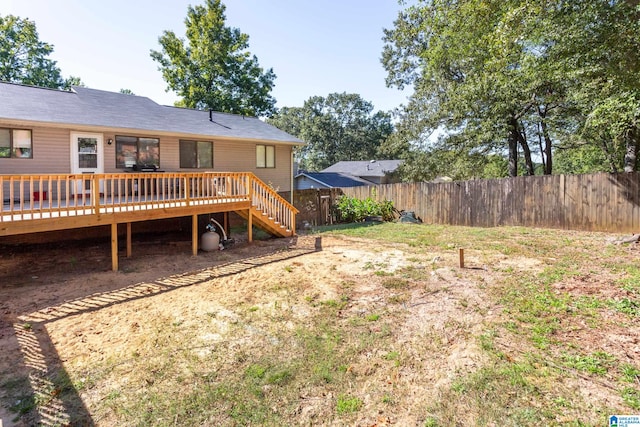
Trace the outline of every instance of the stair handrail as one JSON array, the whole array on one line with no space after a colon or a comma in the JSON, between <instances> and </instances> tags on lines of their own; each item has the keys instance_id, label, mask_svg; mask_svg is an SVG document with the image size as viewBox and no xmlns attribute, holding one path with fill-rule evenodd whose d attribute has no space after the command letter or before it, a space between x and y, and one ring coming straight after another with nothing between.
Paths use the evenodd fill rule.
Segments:
<instances>
[{"instance_id":1,"label":"stair handrail","mask_svg":"<svg viewBox=\"0 0 640 427\"><path fill-rule=\"evenodd\" d=\"M295 233L295 215L300 211L280 195L276 191L253 174L251 174L251 202L254 208L288 230Z\"/></svg>"},{"instance_id":2,"label":"stair handrail","mask_svg":"<svg viewBox=\"0 0 640 427\"><path fill-rule=\"evenodd\" d=\"M275 190L270 186L268 185L254 174L249 172L248 174L250 175L252 183L257 183L279 201L285 205L289 209L295 213L299 213L299 210L293 205L283 197ZM255 198L255 193L254 196Z\"/></svg>"}]
</instances>

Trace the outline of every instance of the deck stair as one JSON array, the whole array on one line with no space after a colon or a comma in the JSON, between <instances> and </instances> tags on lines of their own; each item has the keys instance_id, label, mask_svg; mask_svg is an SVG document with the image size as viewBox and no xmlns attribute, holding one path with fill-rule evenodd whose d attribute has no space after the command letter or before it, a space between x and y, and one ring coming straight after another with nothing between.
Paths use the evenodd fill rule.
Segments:
<instances>
[{"instance_id":1,"label":"deck stair","mask_svg":"<svg viewBox=\"0 0 640 427\"><path fill-rule=\"evenodd\" d=\"M282 237L288 237L295 234L295 215L299 212L296 208L283 198L272 188L256 178L251 180L251 208L248 210L238 210L235 212L245 219L249 220L254 225L275 236Z\"/></svg>"}]
</instances>

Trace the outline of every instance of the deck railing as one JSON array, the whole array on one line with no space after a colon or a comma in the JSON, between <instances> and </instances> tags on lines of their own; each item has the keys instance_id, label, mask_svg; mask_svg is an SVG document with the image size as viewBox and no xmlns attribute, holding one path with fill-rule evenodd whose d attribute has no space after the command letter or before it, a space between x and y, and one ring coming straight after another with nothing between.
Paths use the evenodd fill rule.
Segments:
<instances>
[{"instance_id":1,"label":"deck railing","mask_svg":"<svg viewBox=\"0 0 640 427\"><path fill-rule=\"evenodd\" d=\"M22 221L83 215L109 214L139 210L167 209L171 208L251 201L256 209L293 231L296 209L251 173L217 172L187 173L164 173L73 174L21 175L0 175L0 199L2 203L0 211L0 222Z\"/></svg>"}]
</instances>

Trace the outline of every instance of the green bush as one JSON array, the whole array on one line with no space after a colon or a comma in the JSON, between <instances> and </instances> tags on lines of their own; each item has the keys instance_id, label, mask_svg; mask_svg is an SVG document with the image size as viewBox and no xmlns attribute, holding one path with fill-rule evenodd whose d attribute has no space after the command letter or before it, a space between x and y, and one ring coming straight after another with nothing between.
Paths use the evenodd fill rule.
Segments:
<instances>
[{"instance_id":1,"label":"green bush","mask_svg":"<svg viewBox=\"0 0 640 427\"><path fill-rule=\"evenodd\" d=\"M394 218L394 213L393 202L387 200L379 202L369 197L363 200L343 195L337 201L335 207L337 214L338 222L357 222L365 220L368 216L380 216L385 221L392 221Z\"/></svg>"}]
</instances>

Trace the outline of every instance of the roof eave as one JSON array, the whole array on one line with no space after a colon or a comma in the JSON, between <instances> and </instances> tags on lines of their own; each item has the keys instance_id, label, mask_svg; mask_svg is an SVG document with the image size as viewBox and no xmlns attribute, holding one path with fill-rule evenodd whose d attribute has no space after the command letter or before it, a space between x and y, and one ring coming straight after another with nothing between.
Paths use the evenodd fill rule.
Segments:
<instances>
[{"instance_id":1,"label":"roof eave","mask_svg":"<svg viewBox=\"0 0 640 427\"><path fill-rule=\"evenodd\" d=\"M307 144L302 141L288 141L259 138L248 138L229 136L206 134L169 131L160 131L152 129L121 127L113 127L101 125L97 125L48 121L38 121L17 119L0 117L0 122L6 122L16 127L20 126L27 127L32 126L71 129L81 131L106 132L116 133L121 132L135 132L163 136L181 136L191 138L209 139L230 141L258 142L282 145L295 146L303 146Z\"/></svg>"}]
</instances>

